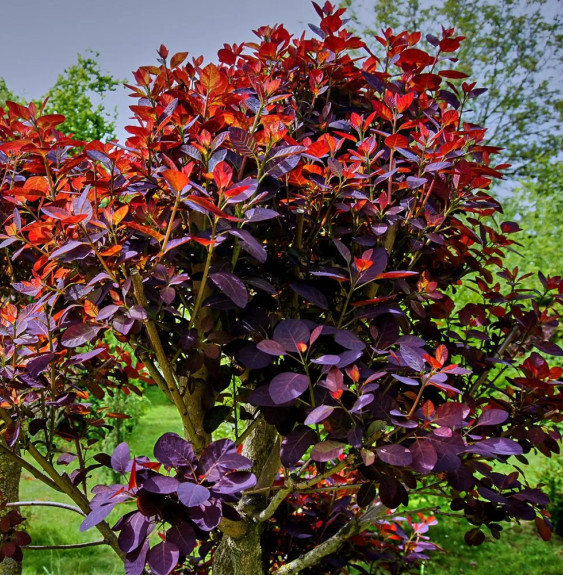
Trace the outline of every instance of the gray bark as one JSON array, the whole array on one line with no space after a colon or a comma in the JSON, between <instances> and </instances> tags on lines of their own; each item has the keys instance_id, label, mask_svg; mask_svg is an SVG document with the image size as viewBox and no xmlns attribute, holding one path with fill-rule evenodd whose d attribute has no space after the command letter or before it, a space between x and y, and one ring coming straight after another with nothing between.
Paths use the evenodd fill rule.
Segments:
<instances>
[{"instance_id":1,"label":"gray bark","mask_svg":"<svg viewBox=\"0 0 563 575\"><path fill-rule=\"evenodd\" d=\"M17 463L10 459L5 455L0 453L0 490L2 498L8 502L14 502L19 501L19 487L21 475L21 468ZM22 564L8 558L0 563L0 575L20 575L22 572Z\"/></svg>"},{"instance_id":2,"label":"gray bark","mask_svg":"<svg viewBox=\"0 0 563 575\"><path fill-rule=\"evenodd\" d=\"M265 524L256 521L253 516L266 505L266 497L255 498L251 497L243 497L239 506L239 512L243 515L245 526L243 535L238 537L224 535L215 553L213 565L213 575L264 575L264 568L260 538ZM258 478L257 487L271 486L279 468L279 440L276 430L262 419L244 443L243 454L254 462L252 470Z\"/></svg>"}]
</instances>

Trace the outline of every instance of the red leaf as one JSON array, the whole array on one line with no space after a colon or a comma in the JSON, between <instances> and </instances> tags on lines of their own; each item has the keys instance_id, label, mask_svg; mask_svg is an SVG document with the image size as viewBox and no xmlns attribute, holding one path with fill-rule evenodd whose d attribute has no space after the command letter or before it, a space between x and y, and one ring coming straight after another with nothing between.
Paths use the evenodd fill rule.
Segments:
<instances>
[{"instance_id":1,"label":"red leaf","mask_svg":"<svg viewBox=\"0 0 563 575\"><path fill-rule=\"evenodd\" d=\"M167 182L174 191L178 192L185 188L189 183L189 179L183 172L176 170L169 169L163 172L163 176Z\"/></svg>"},{"instance_id":2,"label":"red leaf","mask_svg":"<svg viewBox=\"0 0 563 575\"><path fill-rule=\"evenodd\" d=\"M217 163L213 170L213 174L214 180L220 190L223 190L229 186L231 182L233 174L232 168L226 162L222 161Z\"/></svg>"},{"instance_id":3,"label":"red leaf","mask_svg":"<svg viewBox=\"0 0 563 575\"><path fill-rule=\"evenodd\" d=\"M397 108L400 114L402 113L410 107L414 99L414 91L404 95L397 98Z\"/></svg>"},{"instance_id":4,"label":"red leaf","mask_svg":"<svg viewBox=\"0 0 563 575\"><path fill-rule=\"evenodd\" d=\"M393 134L386 137L385 140L385 145L390 148L408 148L408 139L404 136L400 134Z\"/></svg>"},{"instance_id":5,"label":"red leaf","mask_svg":"<svg viewBox=\"0 0 563 575\"><path fill-rule=\"evenodd\" d=\"M147 226L140 224L136 222L125 222L125 226L136 230L144 234L152 237L160 242L164 239L164 235L157 231Z\"/></svg>"}]
</instances>

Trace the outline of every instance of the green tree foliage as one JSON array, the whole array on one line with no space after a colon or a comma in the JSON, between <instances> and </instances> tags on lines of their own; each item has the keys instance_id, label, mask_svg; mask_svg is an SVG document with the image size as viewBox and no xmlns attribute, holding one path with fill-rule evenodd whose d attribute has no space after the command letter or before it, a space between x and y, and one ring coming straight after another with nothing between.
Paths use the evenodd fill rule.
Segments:
<instances>
[{"instance_id":1,"label":"green tree foliage","mask_svg":"<svg viewBox=\"0 0 563 575\"><path fill-rule=\"evenodd\" d=\"M520 185L504 204L507 217L517 221L525 231L520 233L519 241L521 245L509 257L509 265L517 265L522 269L533 271L540 269L546 274L555 275L563 275L563 262L561 258L561 246L560 241L563 236L563 220L560 215L563 211L563 161L548 162L544 160L537 162L534 169L535 175L521 181Z\"/></svg>"},{"instance_id":2,"label":"green tree foliage","mask_svg":"<svg viewBox=\"0 0 563 575\"><path fill-rule=\"evenodd\" d=\"M108 140L115 137L116 117L116 110L108 111L106 104L106 95L115 90L121 82L111 75L103 72L98 61L99 53L90 52L86 57L78 54L76 63L71 66L58 76L57 80L44 96L35 101L39 106L48 98L44 113L56 113L64 115L66 119L64 123L60 128L64 133L72 134L79 140ZM0 77L0 105L9 100L23 103L21 98L10 91L4 79Z\"/></svg>"},{"instance_id":3,"label":"green tree foliage","mask_svg":"<svg viewBox=\"0 0 563 575\"><path fill-rule=\"evenodd\" d=\"M489 143L504 146L503 159L511 163L516 174L528 173L537 157L557 157L562 145L561 120L563 116L563 102L560 79L563 68L563 37L561 0L399 0L344 0L342 4L349 7L349 11L356 26L367 39L385 28L419 30L424 34L439 35L441 26L454 28L467 38L458 53L459 63L455 66L479 81L478 85L488 89L487 93L472 101L473 110L464 110L465 119L489 127Z\"/></svg>"}]
</instances>

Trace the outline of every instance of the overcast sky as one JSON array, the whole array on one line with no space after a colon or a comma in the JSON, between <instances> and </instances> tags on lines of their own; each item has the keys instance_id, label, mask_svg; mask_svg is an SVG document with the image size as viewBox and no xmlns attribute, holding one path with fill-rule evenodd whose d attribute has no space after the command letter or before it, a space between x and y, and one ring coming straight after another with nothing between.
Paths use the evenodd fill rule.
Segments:
<instances>
[{"instance_id":1,"label":"overcast sky","mask_svg":"<svg viewBox=\"0 0 563 575\"><path fill-rule=\"evenodd\" d=\"M318 18L309 0L0 0L0 77L4 78L10 90L27 99L36 98L44 94L64 69L76 61L76 55L89 49L99 52L101 67L120 79L132 80L131 72L142 65L156 64L156 49L164 43L172 54L178 51L188 51L191 56L204 55L207 60L214 59L217 51L225 43L239 43L253 40L252 30L266 24L283 23L290 32L298 34L311 22L317 22ZM108 100L109 105L118 107L118 138L124 137L123 127L128 121L128 106L132 101L124 88Z\"/></svg>"}]
</instances>

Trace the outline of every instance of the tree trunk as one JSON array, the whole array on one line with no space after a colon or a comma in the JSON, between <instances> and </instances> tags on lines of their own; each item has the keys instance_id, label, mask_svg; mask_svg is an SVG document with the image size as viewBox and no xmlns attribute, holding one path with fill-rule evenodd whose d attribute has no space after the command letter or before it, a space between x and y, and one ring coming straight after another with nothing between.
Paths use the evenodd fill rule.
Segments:
<instances>
[{"instance_id":1,"label":"tree trunk","mask_svg":"<svg viewBox=\"0 0 563 575\"><path fill-rule=\"evenodd\" d=\"M224 536L214 556L213 566L212 575L263 575L262 552L260 541L260 536L262 529L262 524L251 523L247 532L243 537L236 539L228 536Z\"/></svg>"},{"instance_id":2,"label":"tree trunk","mask_svg":"<svg viewBox=\"0 0 563 575\"><path fill-rule=\"evenodd\" d=\"M212 571L213 575L261 575L265 574L262 549L260 538L264 527L264 523L258 523L253 519L252 514L266 507L267 499L266 495L243 497L238 507L245 524L244 535L237 537L224 535L215 553ZM264 420L260 420L253 431L244 443L243 454L254 462L252 470L258 478L257 487L264 487L271 486L275 478L280 465L279 456L279 438L274 427L268 424Z\"/></svg>"},{"instance_id":3,"label":"tree trunk","mask_svg":"<svg viewBox=\"0 0 563 575\"><path fill-rule=\"evenodd\" d=\"M21 475L21 467L15 462L4 454L0 454L0 490L2 499L8 502L15 502L19 500L19 487ZM7 558L0 563L0 575L20 575L22 572L22 563L14 561L15 560Z\"/></svg>"}]
</instances>

